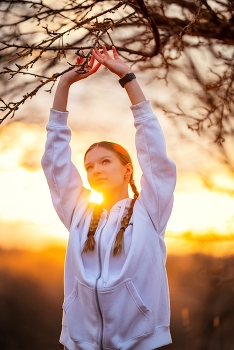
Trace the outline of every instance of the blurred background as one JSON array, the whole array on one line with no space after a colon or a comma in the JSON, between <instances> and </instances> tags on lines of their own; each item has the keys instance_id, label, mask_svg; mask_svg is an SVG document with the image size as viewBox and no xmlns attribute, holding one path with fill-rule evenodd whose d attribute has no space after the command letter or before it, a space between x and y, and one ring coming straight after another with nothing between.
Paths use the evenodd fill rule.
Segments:
<instances>
[{"instance_id":1,"label":"blurred background","mask_svg":"<svg viewBox=\"0 0 234 350\"><path fill-rule=\"evenodd\" d=\"M233 95L233 65L229 66L233 52L232 36L220 37L217 33L227 13L231 11L230 2L223 12L215 7L217 1L209 2L182 2L188 9L180 13L181 1L157 1L160 7L154 8L163 46L161 55L148 59L132 61L128 58L134 72L161 123L166 141L168 154L176 163L178 175L173 212L168 223L165 239L167 248L167 265L171 302L171 330L173 343L163 348L174 350L232 350L234 346L234 201L233 108L229 103ZM56 85L56 81L52 93L45 92L43 86L32 99L28 98L12 119L6 118L0 126L0 350L58 350L63 348L58 341L60 335L63 297L63 269L68 233L59 220L53 208L47 184L40 164L46 138L46 127ZM135 169L135 180L139 190L141 173L137 160L134 137L135 133L129 101L124 90L119 85L118 78L101 67L95 75L71 87L68 105L69 125L72 129L72 159L79 170L85 186L89 188L83 164L83 156L89 145L98 140L111 140L122 144L131 154ZM34 41L43 43L42 32L53 38L59 22L56 14L52 25L55 31L48 33L44 27L37 27L34 22L27 22L24 6L18 5L27 1L16 2L17 10L8 8L9 2L4 0L0 5L0 12L6 26L1 32L0 62L1 66L1 97L7 100L10 108L12 101L19 101L40 77L33 76L24 83L26 68L18 68L22 73L9 80L5 66L9 67L11 75L16 63L25 64L30 56L22 47ZM62 56L61 47L66 45L59 40L59 48L45 53L33 65L33 74L61 72L76 58L74 50ZM148 36L148 29L142 34L129 26L119 33L115 39L120 47L127 48L120 41L125 40L128 47L141 50L140 43L147 52L152 42L138 40ZM206 28L202 27L204 40L189 36L202 14L210 27L209 34L213 39L206 39ZM78 34L78 46L86 41L93 44L94 31L85 27L69 36L69 40ZM190 32L186 31L183 47L178 44L178 34L175 29L183 26L183 16L191 21ZM43 6L35 13L45 14L53 2L46 0L47 10ZM12 27L12 20L21 16L26 22ZM93 191L90 200L100 202L102 198ZM143 1L126 1L132 6L140 6ZM223 80L212 75L211 68L216 70L216 74L222 74ZM218 113L219 98L223 98L222 111ZM138 25L142 19L142 12L138 20L127 25ZM10 51L4 51L10 41L14 43ZM102 2L101 6L107 4L117 5L115 1ZM148 6L153 10L154 1L147 1ZM170 41L163 40L170 29ZM67 5L77 3L81 1L64 1ZM163 20L158 17L160 10L164 11ZM213 23L217 14L220 26ZM169 61L172 69L165 75ZM37 57L38 51L33 51L32 58ZM77 20L70 17L72 26ZM232 71L225 71L224 67L231 67ZM195 17L191 17L186 11L191 11ZM209 94L208 86L215 89ZM198 3L203 3L201 13ZM21 48L17 57L17 45ZM222 147L222 136L226 140ZM228 23L232 25L231 16ZM88 36L84 29L90 31ZM67 22L65 28L70 28Z\"/></svg>"},{"instance_id":2,"label":"blurred background","mask_svg":"<svg viewBox=\"0 0 234 350\"><path fill-rule=\"evenodd\" d=\"M2 151L0 158L0 246L0 350L63 349L58 340L60 335L63 297L63 265L68 234L53 209L48 188L40 164L46 137L45 127L53 97L45 94L22 110L15 119L2 125L0 143ZM233 218L234 208L232 187L233 183L220 164L216 165L220 172L214 172L218 183L226 186L231 191L207 187L204 183L201 175L207 167L197 146L178 139L177 131L160 110L155 108L163 128L167 143L168 153L177 165L178 175L174 208L166 233L166 242L168 254L167 265L171 299L171 327L173 342L167 349L186 350L198 349L211 350L232 349L234 338L233 326L234 322L234 280L233 276L234 258L233 252L234 242ZM110 139L122 143L130 152L134 160L136 182L139 188L141 172L137 163L134 142L134 128L128 100L115 78L108 74L102 69L94 76L76 86L72 87L69 104L70 116L69 122L73 131L72 143L73 159L81 173L85 186L88 186L83 165L83 154L90 144L99 139ZM147 96L159 93L160 87L155 84L149 86L139 77L140 82ZM209 167L215 169L215 161L211 158ZM100 201L98 194L93 193L92 200Z\"/></svg>"}]
</instances>

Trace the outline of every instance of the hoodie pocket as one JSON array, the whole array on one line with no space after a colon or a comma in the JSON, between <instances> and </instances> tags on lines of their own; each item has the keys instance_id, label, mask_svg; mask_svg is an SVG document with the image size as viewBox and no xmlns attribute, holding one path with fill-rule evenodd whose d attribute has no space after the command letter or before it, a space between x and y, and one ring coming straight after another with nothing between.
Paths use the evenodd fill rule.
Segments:
<instances>
[{"instance_id":1,"label":"hoodie pocket","mask_svg":"<svg viewBox=\"0 0 234 350\"><path fill-rule=\"evenodd\" d=\"M72 292L64 302L63 307L65 313L67 324L68 329L70 337L74 342L84 342L93 344L97 345L100 334L100 317L98 314L95 292L93 288L87 286L76 279L74 288Z\"/></svg>"},{"instance_id":2,"label":"hoodie pocket","mask_svg":"<svg viewBox=\"0 0 234 350\"><path fill-rule=\"evenodd\" d=\"M132 281L129 279L113 288L110 288L104 291L99 291L99 300L103 315L103 335L104 347L113 349L117 349L121 344L127 341L144 335L153 331L151 324L151 312L144 303L138 293Z\"/></svg>"}]
</instances>

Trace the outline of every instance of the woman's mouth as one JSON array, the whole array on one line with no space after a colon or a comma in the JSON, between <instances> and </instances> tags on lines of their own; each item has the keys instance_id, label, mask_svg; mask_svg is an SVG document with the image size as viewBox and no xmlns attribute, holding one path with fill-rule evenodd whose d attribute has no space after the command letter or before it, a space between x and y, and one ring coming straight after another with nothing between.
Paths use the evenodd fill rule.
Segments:
<instances>
[{"instance_id":1,"label":"woman's mouth","mask_svg":"<svg viewBox=\"0 0 234 350\"><path fill-rule=\"evenodd\" d=\"M95 179L95 184L97 184L106 180L105 178L100 178L96 180Z\"/></svg>"}]
</instances>

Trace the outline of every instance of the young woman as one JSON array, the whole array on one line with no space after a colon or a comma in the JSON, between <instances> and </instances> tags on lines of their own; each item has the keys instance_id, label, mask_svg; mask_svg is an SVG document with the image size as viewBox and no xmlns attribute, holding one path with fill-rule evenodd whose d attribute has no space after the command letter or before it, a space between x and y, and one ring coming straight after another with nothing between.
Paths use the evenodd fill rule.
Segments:
<instances>
[{"instance_id":1,"label":"young woman","mask_svg":"<svg viewBox=\"0 0 234 350\"><path fill-rule=\"evenodd\" d=\"M108 53L104 45L102 54L95 47L86 73L78 75L75 71L84 61L81 57L77 61L78 67L62 76L57 87L53 107L47 127L48 135L42 163L49 186L54 206L60 218L70 233L67 250L65 270L65 300L63 306L63 326L60 341L68 350L100 350L104 349L143 350L151 350L167 344L171 342L169 327L170 315L168 288L165 266L166 254L164 240L164 232L171 213L176 176L175 165L167 156L164 137L157 119L129 67L121 60L113 46L113 59ZM90 191L84 188L80 176L72 162L69 144L71 132L67 124L68 113L66 109L69 89L72 84L95 73L102 65L118 76L130 99L136 130L136 147L138 159L143 173L140 196L133 182L133 166L130 156L122 146L106 141L93 144L86 152L84 162L90 186L103 194L103 201L100 207L89 202ZM128 184L133 188L134 200L128 197Z\"/></svg>"}]
</instances>

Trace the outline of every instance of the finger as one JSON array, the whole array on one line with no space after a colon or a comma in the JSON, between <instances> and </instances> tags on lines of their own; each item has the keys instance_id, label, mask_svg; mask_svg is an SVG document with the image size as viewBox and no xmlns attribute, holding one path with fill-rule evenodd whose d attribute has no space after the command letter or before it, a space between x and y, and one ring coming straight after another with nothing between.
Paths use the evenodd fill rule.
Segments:
<instances>
[{"instance_id":1,"label":"finger","mask_svg":"<svg viewBox=\"0 0 234 350\"><path fill-rule=\"evenodd\" d=\"M78 56L77 59L76 63L77 61L77 65L81 65L84 61L84 59L82 57Z\"/></svg>"},{"instance_id":2,"label":"finger","mask_svg":"<svg viewBox=\"0 0 234 350\"><path fill-rule=\"evenodd\" d=\"M80 64L82 64L85 60L83 57L80 57Z\"/></svg>"},{"instance_id":3,"label":"finger","mask_svg":"<svg viewBox=\"0 0 234 350\"><path fill-rule=\"evenodd\" d=\"M83 79L93 74L94 73L100 68L101 64L101 63L98 62L91 70L88 70L90 71L82 75L82 79Z\"/></svg>"},{"instance_id":4,"label":"finger","mask_svg":"<svg viewBox=\"0 0 234 350\"><path fill-rule=\"evenodd\" d=\"M98 62L103 63L103 58L99 51L95 48L94 47L93 54L95 58Z\"/></svg>"},{"instance_id":5,"label":"finger","mask_svg":"<svg viewBox=\"0 0 234 350\"><path fill-rule=\"evenodd\" d=\"M102 45L103 52L105 55L107 57L111 59L111 57L108 52L105 45Z\"/></svg>"},{"instance_id":6,"label":"finger","mask_svg":"<svg viewBox=\"0 0 234 350\"><path fill-rule=\"evenodd\" d=\"M113 55L115 59L119 58L117 51L115 47L116 46L112 46Z\"/></svg>"},{"instance_id":7,"label":"finger","mask_svg":"<svg viewBox=\"0 0 234 350\"><path fill-rule=\"evenodd\" d=\"M100 68L101 64L101 63L98 62L92 69L90 72L94 73L95 72Z\"/></svg>"},{"instance_id":8,"label":"finger","mask_svg":"<svg viewBox=\"0 0 234 350\"><path fill-rule=\"evenodd\" d=\"M100 58L104 59L105 56L104 56L95 46L94 51Z\"/></svg>"}]
</instances>

